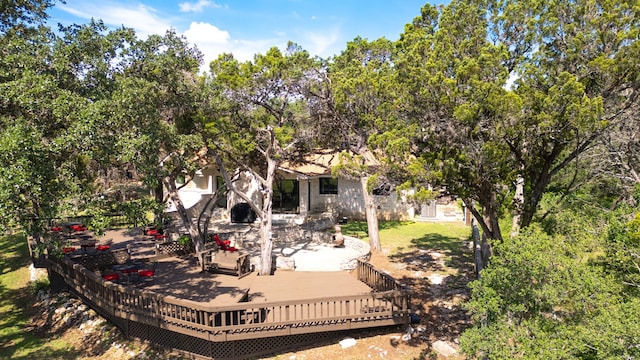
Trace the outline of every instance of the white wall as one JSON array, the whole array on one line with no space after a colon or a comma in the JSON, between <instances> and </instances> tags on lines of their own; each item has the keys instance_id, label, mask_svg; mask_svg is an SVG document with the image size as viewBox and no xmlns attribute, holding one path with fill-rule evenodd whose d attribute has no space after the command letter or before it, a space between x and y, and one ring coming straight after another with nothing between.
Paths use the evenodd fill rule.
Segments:
<instances>
[{"instance_id":1,"label":"white wall","mask_svg":"<svg viewBox=\"0 0 640 360\"><path fill-rule=\"evenodd\" d=\"M318 177L309 179L289 173L282 172L278 175L288 179L297 179L299 183L300 216L328 211L333 211L336 215L356 219L365 219L364 201L359 180L353 180L341 178L338 181L338 194L320 194L319 189L320 181ZM461 210L455 203L449 204L438 203L435 217L427 219L420 218L420 208L416 209L406 201L403 196L399 196L393 191L389 196L375 196L375 200L378 207L378 217L382 220L412 220L417 219L443 221L463 221L464 217ZM216 185L215 177L220 175L218 171L211 167L203 169L201 175L197 175L192 182L181 190L186 193L201 193L214 193ZM247 174L243 174L240 181L236 181L236 186L258 204L262 196L258 182ZM245 201L233 193L229 193L227 212L233 205Z\"/></svg>"},{"instance_id":2,"label":"white wall","mask_svg":"<svg viewBox=\"0 0 640 360\"><path fill-rule=\"evenodd\" d=\"M320 182L318 178L310 179L311 185L311 200L310 213L316 213L329 210L333 210L337 212L339 216L344 216L355 219L365 219L365 210L360 181L341 178L338 181L338 194L320 194L319 187ZM412 206L405 202L393 192L388 196L375 196L375 200L378 207L378 218L388 220L406 220L414 218L415 212Z\"/></svg>"}]
</instances>

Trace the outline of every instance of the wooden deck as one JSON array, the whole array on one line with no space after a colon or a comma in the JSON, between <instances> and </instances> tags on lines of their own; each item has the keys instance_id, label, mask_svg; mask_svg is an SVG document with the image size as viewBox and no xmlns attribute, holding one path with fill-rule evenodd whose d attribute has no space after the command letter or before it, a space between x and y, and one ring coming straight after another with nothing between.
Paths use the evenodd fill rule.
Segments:
<instances>
[{"instance_id":1,"label":"wooden deck","mask_svg":"<svg viewBox=\"0 0 640 360\"><path fill-rule=\"evenodd\" d=\"M49 271L52 288L71 291L81 297L85 303L116 325L127 336L186 353L191 358L224 359L253 358L289 347L293 344L312 344L332 332L406 324L410 322L410 292L401 283L361 259L354 272L304 272L277 270L273 276L258 276L255 272L239 280L237 276L202 272L195 256L154 258L158 261L154 282L120 284L105 280L88 268L104 268L120 257L108 253L105 262L95 262L105 254L93 255L94 249L88 248L64 257L53 256L43 259ZM128 255L118 250L130 248L134 258L147 258L155 255L155 240L136 231L119 230L108 232L100 241L109 242L118 255ZM183 249L172 244L161 251L166 255L172 247L180 254ZM85 261L74 262L74 257Z\"/></svg>"},{"instance_id":2,"label":"wooden deck","mask_svg":"<svg viewBox=\"0 0 640 360\"><path fill-rule=\"evenodd\" d=\"M250 301L256 303L269 301L269 302L292 301L314 299L329 297L341 297L345 296L370 294L372 289L347 272L310 272L276 271L273 276L257 276L253 282L250 289Z\"/></svg>"},{"instance_id":3,"label":"wooden deck","mask_svg":"<svg viewBox=\"0 0 640 360\"><path fill-rule=\"evenodd\" d=\"M350 273L341 271L331 272L303 272L278 270L271 276L258 276L256 272L240 279L232 275L202 272L196 256L188 257L171 257L158 260L154 282L144 286L144 289L166 296L196 302L203 305L216 306L226 306L245 301L256 302L265 302L292 301L369 294L373 290ZM101 237L94 239L99 243L109 243L112 250L131 249L132 259L148 258L154 256L156 242L153 237L144 235L141 229L120 229L118 230L109 230ZM79 247L80 235L73 238L72 245ZM86 232L85 237L94 235ZM129 286L142 287L134 284Z\"/></svg>"}]
</instances>

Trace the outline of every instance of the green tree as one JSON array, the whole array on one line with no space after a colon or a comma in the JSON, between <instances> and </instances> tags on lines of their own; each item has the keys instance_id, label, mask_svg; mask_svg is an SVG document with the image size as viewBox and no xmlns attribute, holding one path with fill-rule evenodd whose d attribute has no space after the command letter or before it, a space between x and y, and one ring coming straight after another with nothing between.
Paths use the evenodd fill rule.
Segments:
<instances>
[{"instance_id":1,"label":"green tree","mask_svg":"<svg viewBox=\"0 0 640 360\"><path fill-rule=\"evenodd\" d=\"M3 31L0 40L2 56L0 56L0 91L3 95L0 101L0 142L3 148L0 165L3 169L0 190L0 203L3 209L1 226L6 227L18 226L31 233L38 242L47 223L32 220L57 216L64 199L88 183L89 178L85 170L88 158L78 152L75 139L69 131L79 119L79 115L88 104L87 100L71 89L64 87L52 64L57 60L54 48L59 40L41 22L46 16L44 12L49 2L34 2L15 4L16 8L3 8L3 16L8 15L15 23L3 23Z\"/></svg>"},{"instance_id":2,"label":"green tree","mask_svg":"<svg viewBox=\"0 0 640 360\"><path fill-rule=\"evenodd\" d=\"M0 34L10 31L20 31L33 25L41 25L43 20L44 20L48 17L46 11L54 5L55 1L49 0L22 0L11 2L8 1L0 3Z\"/></svg>"},{"instance_id":3,"label":"green tree","mask_svg":"<svg viewBox=\"0 0 640 360\"><path fill-rule=\"evenodd\" d=\"M515 180L515 162L503 137L521 103L519 97L503 88L509 74L504 65L507 55L506 48L488 41L488 27L486 11L478 2L453 2L440 11L429 5L425 5L420 16L407 26L398 43L397 63L400 82L405 89L406 117L416 122L415 145L416 164L425 166L433 185L440 188L442 192L459 196L474 215L487 237L500 240L502 236L498 222L504 202L510 191L509 184Z\"/></svg>"},{"instance_id":4,"label":"green tree","mask_svg":"<svg viewBox=\"0 0 640 360\"><path fill-rule=\"evenodd\" d=\"M615 128L629 128L637 111L636 100L639 90L633 85L639 77L637 67L629 62L629 57L638 56L638 8L633 2L615 1L546 3L534 1L510 2L499 1L491 4L494 33L497 41L512 49L510 56L513 71L519 78L515 81L514 90L521 96L524 104L520 119L506 139L519 164L524 181L523 196L515 201L520 226L526 226L533 220L544 191L557 175Z\"/></svg>"},{"instance_id":5,"label":"green tree","mask_svg":"<svg viewBox=\"0 0 640 360\"><path fill-rule=\"evenodd\" d=\"M253 61L241 63L228 54L222 55L210 65L211 77L209 83L212 96L212 120L208 125L211 147L217 155L228 189L237 195L253 209L260 219L261 259L260 274L267 275L271 273L273 244L271 234L273 184L277 168L286 161L300 162L308 151L313 148L315 134L311 131L309 110L305 100L307 93L318 77L319 66L317 60L310 57L308 53L291 42L283 54L278 48L272 48L264 54L257 54ZM250 173L258 184L259 194L248 194L236 187L227 173L226 168Z\"/></svg>"},{"instance_id":6,"label":"green tree","mask_svg":"<svg viewBox=\"0 0 640 360\"><path fill-rule=\"evenodd\" d=\"M630 358L639 355L640 326L628 316L640 310L638 297L625 292L622 282L616 280L616 276L604 270L597 260L599 251L592 245L601 243L603 237L594 234L588 223L598 219L583 217L574 213L564 215L564 219L588 226L561 229L563 234L548 235L535 225L524 229L520 235L494 247L495 255L488 267L483 270L481 278L471 284L472 298L467 305L477 325L465 332L461 338L461 347L470 358L496 358L557 359L576 358L585 359Z\"/></svg>"},{"instance_id":7,"label":"green tree","mask_svg":"<svg viewBox=\"0 0 640 360\"><path fill-rule=\"evenodd\" d=\"M381 251L378 227L377 207L372 192L375 188L388 183L384 167L385 162L384 147L389 144L381 140L384 132L398 127L395 121L395 106L397 95L395 89L395 72L392 61L393 51L393 43L383 38L371 42L358 37L347 44L347 48L329 62L326 90L313 92L314 100L325 106L316 108L315 114L324 128L325 146L342 152L340 164L332 169L333 173L344 177L359 179L363 196L370 243L373 250Z\"/></svg>"},{"instance_id":8,"label":"green tree","mask_svg":"<svg viewBox=\"0 0 640 360\"><path fill-rule=\"evenodd\" d=\"M146 186L157 191L158 203L163 204L170 199L176 208L178 216L194 241L197 252L203 248L204 240L182 203L178 190L177 179L181 176L193 179L195 171L207 165L207 151L203 138L199 105L202 89L198 71L202 56L196 48L189 45L185 39L169 30L164 36L152 35L145 40L134 41L121 55L123 64L121 74L117 75L113 94L96 108L97 119L107 123L107 130L100 132L100 143L115 141L106 155L116 164L132 166L141 177ZM163 186L167 193L168 199L162 198Z\"/></svg>"},{"instance_id":9,"label":"green tree","mask_svg":"<svg viewBox=\"0 0 640 360\"><path fill-rule=\"evenodd\" d=\"M638 8L629 2L543 2L527 1L453 2L439 12L427 5L421 16L408 26L400 41L400 54L398 62L410 91L409 104L423 127L418 155L426 160L436 184L463 198L489 238L502 239L497 220L505 206L513 210L515 230L533 222L545 189L571 164L594 145L609 128L634 121L629 112L637 97L638 68L628 60L638 56ZM478 203L479 211L470 203Z\"/></svg>"}]
</instances>

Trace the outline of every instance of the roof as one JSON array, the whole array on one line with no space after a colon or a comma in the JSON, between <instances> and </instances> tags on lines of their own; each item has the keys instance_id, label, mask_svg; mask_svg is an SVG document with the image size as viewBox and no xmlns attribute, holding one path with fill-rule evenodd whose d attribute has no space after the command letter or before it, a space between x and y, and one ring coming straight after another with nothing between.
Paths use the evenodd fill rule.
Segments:
<instances>
[{"instance_id":1,"label":"roof","mask_svg":"<svg viewBox=\"0 0 640 360\"><path fill-rule=\"evenodd\" d=\"M340 151L335 151L323 150L305 156L305 163L294 163L284 162L280 167L282 170L294 172L309 176L330 175L332 167L338 165L340 162ZM366 165L374 167L380 165L371 151L367 151L362 155Z\"/></svg>"}]
</instances>

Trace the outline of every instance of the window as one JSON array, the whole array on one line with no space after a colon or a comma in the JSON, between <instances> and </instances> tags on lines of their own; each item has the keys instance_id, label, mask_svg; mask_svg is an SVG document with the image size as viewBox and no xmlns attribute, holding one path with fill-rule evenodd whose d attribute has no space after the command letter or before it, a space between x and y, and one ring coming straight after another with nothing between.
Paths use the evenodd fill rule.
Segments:
<instances>
[{"instance_id":1,"label":"window","mask_svg":"<svg viewBox=\"0 0 640 360\"><path fill-rule=\"evenodd\" d=\"M273 196L273 201L272 208L274 213L299 213L299 183L297 180L287 179L281 179L274 181Z\"/></svg>"},{"instance_id":2,"label":"window","mask_svg":"<svg viewBox=\"0 0 640 360\"><path fill-rule=\"evenodd\" d=\"M222 208L226 208L227 206L226 183L225 185L224 179L220 176L216 176L216 190L221 193L216 204L216 206Z\"/></svg>"},{"instance_id":3,"label":"window","mask_svg":"<svg viewBox=\"0 0 640 360\"><path fill-rule=\"evenodd\" d=\"M320 178L319 181L320 179L319 186L320 184L319 190L320 194L338 194L338 179L336 178Z\"/></svg>"}]
</instances>

